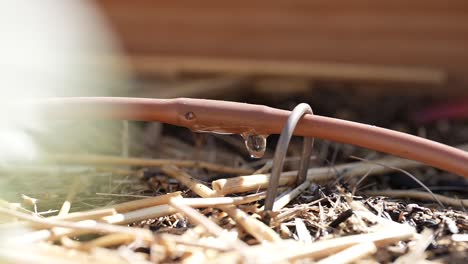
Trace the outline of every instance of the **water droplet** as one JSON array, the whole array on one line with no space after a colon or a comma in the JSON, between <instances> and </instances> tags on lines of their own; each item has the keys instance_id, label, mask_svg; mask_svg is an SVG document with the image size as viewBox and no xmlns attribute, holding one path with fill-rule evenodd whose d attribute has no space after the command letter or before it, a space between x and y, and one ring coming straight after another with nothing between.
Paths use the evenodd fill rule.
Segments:
<instances>
[{"instance_id":1,"label":"water droplet","mask_svg":"<svg viewBox=\"0 0 468 264\"><path fill-rule=\"evenodd\" d=\"M242 134L243 137L245 142L246 147L249 153L252 158L259 158L263 157L264 154L266 149L266 140L267 136L263 135L249 134L244 133L246 134Z\"/></svg>"},{"instance_id":2,"label":"water droplet","mask_svg":"<svg viewBox=\"0 0 468 264\"><path fill-rule=\"evenodd\" d=\"M209 133L223 135L231 135L234 133L230 132L227 132L222 129L218 127L206 127L195 124L190 128L193 132L200 133Z\"/></svg>"}]
</instances>

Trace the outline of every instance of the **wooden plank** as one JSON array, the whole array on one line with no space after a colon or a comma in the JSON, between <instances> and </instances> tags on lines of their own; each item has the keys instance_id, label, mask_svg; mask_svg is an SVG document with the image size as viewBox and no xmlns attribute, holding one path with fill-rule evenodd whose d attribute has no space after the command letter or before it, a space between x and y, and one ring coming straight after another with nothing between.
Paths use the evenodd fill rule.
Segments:
<instances>
[{"instance_id":1,"label":"wooden plank","mask_svg":"<svg viewBox=\"0 0 468 264\"><path fill-rule=\"evenodd\" d=\"M370 65L316 63L308 62L294 62L258 60L220 59L204 58L182 57L142 56L132 56L131 61L134 69L141 74L154 75L163 72L169 72L173 74L181 73L198 74L221 74L229 76L263 77L272 76L307 78L317 80L336 80L370 82L403 83L423 84L435 86L444 84L446 77L445 72L434 69L403 67L390 67Z\"/></svg>"},{"instance_id":2,"label":"wooden plank","mask_svg":"<svg viewBox=\"0 0 468 264\"><path fill-rule=\"evenodd\" d=\"M192 1L140 1L136 2L122 1L98 0L121 39L126 50L132 54L155 54L175 56L185 56L300 61L383 65L396 66L420 66L437 68L448 71L451 87L464 87L468 81L468 2L460 0L375 1L371 0L345 1L327 0L309 1L305 0L279 1L269 1L261 0L226 2L210 0Z\"/></svg>"}]
</instances>

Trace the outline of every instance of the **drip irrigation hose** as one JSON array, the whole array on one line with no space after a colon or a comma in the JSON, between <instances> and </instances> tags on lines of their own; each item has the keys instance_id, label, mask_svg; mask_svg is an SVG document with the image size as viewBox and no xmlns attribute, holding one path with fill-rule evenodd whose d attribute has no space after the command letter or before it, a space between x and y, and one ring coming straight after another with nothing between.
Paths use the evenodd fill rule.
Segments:
<instances>
[{"instance_id":1,"label":"drip irrigation hose","mask_svg":"<svg viewBox=\"0 0 468 264\"><path fill-rule=\"evenodd\" d=\"M156 121L189 128L195 131L208 131L222 133L253 133L259 135L279 134L291 112L265 106L223 101L184 98L168 99L120 98L110 97L77 97L73 98L55 98L26 100L28 106L37 107L36 112L44 117L58 119L72 119L76 118L93 119L105 119L147 121ZM468 153L458 149L426 139L395 131L374 126L332 118L315 115L306 115L298 123L294 133L298 136L315 137L350 144L375 150L418 161L468 178Z\"/></svg>"}]
</instances>

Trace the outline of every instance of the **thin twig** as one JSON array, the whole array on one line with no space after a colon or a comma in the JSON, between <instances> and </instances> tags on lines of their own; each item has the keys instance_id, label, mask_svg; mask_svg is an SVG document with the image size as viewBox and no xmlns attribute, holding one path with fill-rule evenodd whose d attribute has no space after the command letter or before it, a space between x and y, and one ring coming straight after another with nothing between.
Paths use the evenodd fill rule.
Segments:
<instances>
[{"instance_id":1,"label":"thin twig","mask_svg":"<svg viewBox=\"0 0 468 264\"><path fill-rule=\"evenodd\" d=\"M351 193L354 197L354 195L358 187L372 172L373 168L372 168L361 177L356 183L353 188Z\"/></svg>"}]
</instances>

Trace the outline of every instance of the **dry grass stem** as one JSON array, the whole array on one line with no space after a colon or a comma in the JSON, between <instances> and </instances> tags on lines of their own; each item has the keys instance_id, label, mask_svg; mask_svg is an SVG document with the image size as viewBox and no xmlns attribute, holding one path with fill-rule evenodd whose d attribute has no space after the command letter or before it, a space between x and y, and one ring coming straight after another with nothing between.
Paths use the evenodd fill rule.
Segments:
<instances>
[{"instance_id":1,"label":"dry grass stem","mask_svg":"<svg viewBox=\"0 0 468 264\"><path fill-rule=\"evenodd\" d=\"M260 241L277 241L282 240L277 233L265 224L250 216L246 213L233 205L228 205L226 206L219 206L219 208L228 213L230 217L234 219L237 223L253 236ZM188 187L194 192L202 197L212 197L218 194L205 185L201 184L188 174L185 172L174 166L166 166L162 169L171 176L175 178Z\"/></svg>"},{"instance_id":2,"label":"dry grass stem","mask_svg":"<svg viewBox=\"0 0 468 264\"><path fill-rule=\"evenodd\" d=\"M2 263L24 263L47 264L80 264L85 263L94 264L105 263L128 264L128 261L124 260L117 252L110 250L106 250L102 248L96 248L88 252L84 252L72 249L66 249L63 247L45 243L40 243L36 245L30 245L17 247L12 249L10 248L0 248L0 254L2 257ZM24 250L29 253L24 254Z\"/></svg>"},{"instance_id":3,"label":"dry grass stem","mask_svg":"<svg viewBox=\"0 0 468 264\"><path fill-rule=\"evenodd\" d=\"M44 161L49 162L54 162L72 164L81 164L101 166L104 165L138 166L151 167L161 167L167 165L173 165L181 167L186 167L201 168L216 172L235 174L243 174L252 173L254 170L243 168L236 168L205 162L203 161L187 160L159 159L130 158L116 156L94 155L70 155L62 154L60 155L48 155L44 157Z\"/></svg>"},{"instance_id":4,"label":"dry grass stem","mask_svg":"<svg viewBox=\"0 0 468 264\"><path fill-rule=\"evenodd\" d=\"M273 167L273 163L272 160L267 161L261 168L260 168L253 173L253 175L260 174L264 174L268 172Z\"/></svg>"},{"instance_id":5,"label":"dry grass stem","mask_svg":"<svg viewBox=\"0 0 468 264\"><path fill-rule=\"evenodd\" d=\"M426 261L426 257L425 251L430 244L434 241L434 233L431 229L426 229L422 231L422 233L418 235L419 238L414 245L411 246L409 252L395 260L394 264L415 263L420 263Z\"/></svg>"},{"instance_id":6,"label":"dry grass stem","mask_svg":"<svg viewBox=\"0 0 468 264\"><path fill-rule=\"evenodd\" d=\"M103 209L98 209L90 211L82 212L75 212L71 213L61 216L53 216L46 218L48 219L70 221L71 221L94 220L102 218L107 216L116 214L117 212L115 209L111 208L105 208Z\"/></svg>"},{"instance_id":7,"label":"dry grass stem","mask_svg":"<svg viewBox=\"0 0 468 264\"><path fill-rule=\"evenodd\" d=\"M261 242L267 241L270 242L280 241L281 239L279 235L272 229L260 221L234 206L220 206L219 208L228 213L230 217L234 219L238 225L242 226L246 231L254 237Z\"/></svg>"},{"instance_id":8,"label":"dry grass stem","mask_svg":"<svg viewBox=\"0 0 468 264\"><path fill-rule=\"evenodd\" d=\"M184 239L184 237L167 233L157 235L157 236L160 240L169 241L175 243L184 245L200 249L200 248L207 249L211 249L221 251L227 251L232 250L232 247L222 243L217 243L218 241L217 240L213 241L203 240L192 240Z\"/></svg>"},{"instance_id":9,"label":"dry grass stem","mask_svg":"<svg viewBox=\"0 0 468 264\"><path fill-rule=\"evenodd\" d=\"M240 250L247 245L241 241L237 239L233 241L226 236L226 230L225 230L209 219L205 216L201 214L194 209L186 205L180 200L184 199L180 199L174 198L170 200L170 205L174 207L178 210L183 213L195 223L202 226L210 233L214 236L222 239L228 244L232 245L236 249Z\"/></svg>"},{"instance_id":10,"label":"dry grass stem","mask_svg":"<svg viewBox=\"0 0 468 264\"><path fill-rule=\"evenodd\" d=\"M129 234L123 233L114 233L106 235L105 235L87 242L80 243L79 249L84 250L89 250L98 247L110 247L119 245L126 244L133 242L135 239L135 237Z\"/></svg>"},{"instance_id":11,"label":"dry grass stem","mask_svg":"<svg viewBox=\"0 0 468 264\"><path fill-rule=\"evenodd\" d=\"M19 212L7 209L0 208L0 214L4 214L9 215L23 221L25 221L31 224L37 228L54 228L59 227L68 229L88 232L103 233L122 233L131 234L138 238L143 239L150 241L152 240L152 235L148 230L142 229L119 226L103 223L99 223L95 221L91 220L87 220L78 222L71 222L59 220L54 220L43 218L39 218L32 216Z\"/></svg>"},{"instance_id":12,"label":"dry grass stem","mask_svg":"<svg viewBox=\"0 0 468 264\"><path fill-rule=\"evenodd\" d=\"M185 198L180 202L191 207L197 207L195 208L204 207L215 207L227 205L239 205L254 202L265 198L265 192L239 197L224 197L202 198Z\"/></svg>"},{"instance_id":13,"label":"dry grass stem","mask_svg":"<svg viewBox=\"0 0 468 264\"><path fill-rule=\"evenodd\" d=\"M173 165L167 165L162 167L162 171L164 172L184 185L201 197L205 198L218 196L216 192L215 192L211 189L187 173Z\"/></svg>"},{"instance_id":14,"label":"dry grass stem","mask_svg":"<svg viewBox=\"0 0 468 264\"><path fill-rule=\"evenodd\" d=\"M303 220L300 218L296 218L294 219L296 231L298 239L298 241L299 241L306 244L311 244L313 239Z\"/></svg>"},{"instance_id":15,"label":"dry grass stem","mask_svg":"<svg viewBox=\"0 0 468 264\"><path fill-rule=\"evenodd\" d=\"M325 264L346 263L352 263L364 257L376 253L377 249L374 243L370 242L363 242L350 247L331 256L325 258L317 262L319 264Z\"/></svg>"},{"instance_id":16,"label":"dry grass stem","mask_svg":"<svg viewBox=\"0 0 468 264\"><path fill-rule=\"evenodd\" d=\"M452 198L445 196L437 194L431 194L426 192L411 190L377 190L375 191L366 191L362 193L372 196L385 196L394 198L413 199L419 200L436 202L433 196L436 196L438 200L442 203L446 205L451 206L458 208L468 208L468 199L460 199Z\"/></svg>"},{"instance_id":17,"label":"dry grass stem","mask_svg":"<svg viewBox=\"0 0 468 264\"><path fill-rule=\"evenodd\" d=\"M172 192L174 193L169 193L162 195L154 197L136 200L122 203L113 205L105 208L109 208L114 210L119 213L123 213L149 207L161 205L166 204L168 204L170 199L176 197L181 197L181 192Z\"/></svg>"},{"instance_id":18,"label":"dry grass stem","mask_svg":"<svg viewBox=\"0 0 468 264\"><path fill-rule=\"evenodd\" d=\"M28 210L22 207L21 206L20 204L16 203L11 203L0 199L0 208L5 208L18 211L26 214L35 215L35 213Z\"/></svg>"},{"instance_id":19,"label":"dry grass stem","mask_svg":"<svg viewBox=\"0 0 468 264\"><path fill-rule=\"evenodd\" d=\"M282 245L289 250L279 250L276 252L271 252L273 259L280 261L290 261L304 259L319 259L346 249L358 244L373 242L379 247L412 237L415 231L411 228L404 228L399 230L395 230L389 229L378 232L366 234L353 235L318 241L308 245L296 242L295 246L291 245Z\"/></svg>"},{"instance_id":20,"label":"dry grass stem","mask_svg":"<svg viewBox=\"0 0 468 264\"><path fill-rule=\"evenodd\" d=\"M108 223L113 224L128 224L146 219L157 218L164 216L171 215L178 211L168 205L156 205L158 206L153 206L146 208L141 209L113 215L102 218L102 220Z\"/></svg>"},{"instance_id":21,"label":"dry grass stem","mask_svg":"<svg viewBox=\"0 0 468 264\"><path fill-rule=\"evenodd\" d=\"M434 201L435 201L439 204L442 209L445 209L444 206L441 201L438 200L437 196L421 181L416 177L407 171L397 167L391 166L377 162L353 156L350 157L366 162L371 163L372 163L398 171L404 174L409 177L414 181L417 183L431 195Z\"/></svg>"},{"instance_id":22,"label":"dry grass stem","mask_svg":"<svg viewBox=\"0 0 468 264\"><path fill-rule=\"evenodd\" d=\"M311 182L307 180L286 194L282 196L278 199L275 202L273 206L273 211L278 211L284 207L303 192L310 186Z\"/></svg>"},{"instance_id":23,"label":"dry grass stem","mask_svg":"<svg viewBox=\"0 0 468 264\"><path fill-rule=\"evenodd\" d=\"M384 167L366 162L354 162L349 164L338 165L331 169L328 167L312 168L307 171L307 180L316 183L321 183L333 180L335 180L338 175L346 177L344 178L358 177L369 172L372 168L371 175L381 174L393 170L390 168ZM212 182L212 186L214 190L223 195L237 193L252 191L266 188L269 182L270 174L259 174L257 175L239 176L237 177L217 180ZM381 159L377 161L380 163L387 164L395 167L408 169L423 166L423 164L414 161L392 157ZM279 180L279 185L290 185L294 183L297 175L297 171L290 171L286 172L283 172Z\"/></svg>"},{"instance_id":24,"label":"dry grass stem","mask_svg":"<svg viewBox=\"0 0 468 264\"><path fill-rule=\"evenodd\" d=\"M72 185L69 189L66 199L62 205L62 206L58 214L58 216L63 216L68 214L70 210L72 201L80 190L82 185L80 177L76 177Z\"/></svg>"},{"instance_id":25,"label":"dry grass stem","mask_svg":"<svg viewBox=\"0 0 468 264\"><path fill-rule=\"evenodd\" d=\"M220 236L221 234L224 230L219 226L213 222L203 215L198 212L194 209L186 205L182 202L177 199L170 199L169 204L175 208L180 212L184 214L192 221L196 224L199 225L203 226L206 230L214 236Z\"/></svg>"}]
</instances>

